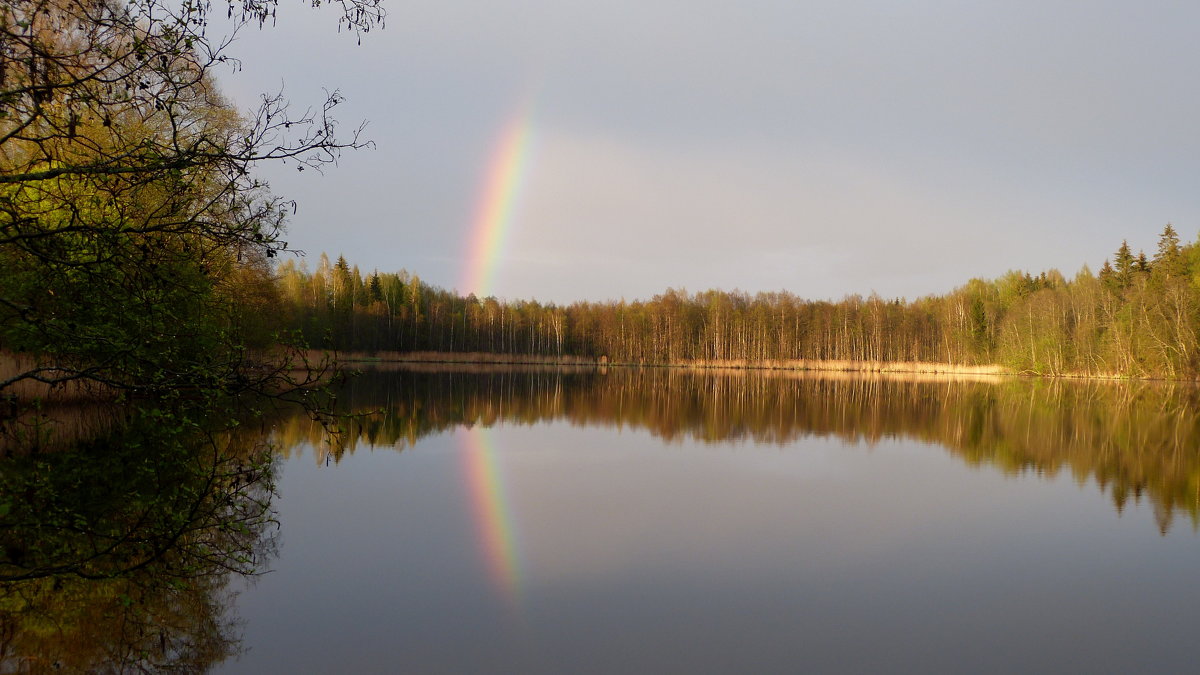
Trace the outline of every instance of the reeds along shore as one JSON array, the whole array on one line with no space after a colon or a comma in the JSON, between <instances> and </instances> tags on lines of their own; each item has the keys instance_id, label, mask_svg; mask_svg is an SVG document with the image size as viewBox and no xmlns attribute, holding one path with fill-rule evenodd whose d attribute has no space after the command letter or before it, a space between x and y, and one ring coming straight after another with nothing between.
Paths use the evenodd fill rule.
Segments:
<instances>
[{"instance_id":1,"label":"reeds along shore","mask_svg":"<svg viewBox=\"0 0 1200 675\"><path fill-rule=\"evenodd\" d=\"M81 379L52 384L33 377L21 377L48 364L35 355L0 350L0 382L9 383L2 388L3 398L12 401L28 401L37 400L63 402L80 402L111 398L111 392L106 392L103 387L92 381ZM55 372L48 372L44 374L48 378L55 376Z\"/></svg>"},{"instance_id":2,"label":"reeds along shore","mask_svg":"<svg viewBox=\"0 0 1200 675\"><path fill-rule=\"evenodd\" d=\"M483 352L328 352L334 360L341 363L384 362L420 363L524 364L579 366L592 366L596 365L717 369L798 370L900 373L924 373L978 375L995 375L1014 374L1010 370L998 365L972 365L926 362L903 362L799 359L754 361L743 359L705 360L700 359L672 362L634 361L609 360L605 355L598 358L575 356L548 356L524 354L502 354ZM317 351L309 353L315 358L327 353Z\"/></svg>"},{"instance_id":3,"label":"reeds along shore","mask_svg":"<svg viewBox=\"0 0 1200 675\"><path fill-rule=\"evenodd\" d=\"M461 365L502 365L580 367L612 366L617 367L645 367L711 370L743 370L833 373L870 373L904 375L928 375L961 377L988 381L1013 376L1033 376L1105 380L1140 379L1174 379L1178 381L1190 381L1194 378L1163 378L1141 377L1099 372L1055 373L1020 372L997 364L982 365L910 361L870 361L799 359L754 361L741 359L713 360L692 360L670 363L610 360L606 357L549 356L479 352L345 352L310 350L307 357L314 362L324 359L339 365L373 364L385 368L388 363L405 364L422 364L447 367Z\"/></svg>"}]
</instances>

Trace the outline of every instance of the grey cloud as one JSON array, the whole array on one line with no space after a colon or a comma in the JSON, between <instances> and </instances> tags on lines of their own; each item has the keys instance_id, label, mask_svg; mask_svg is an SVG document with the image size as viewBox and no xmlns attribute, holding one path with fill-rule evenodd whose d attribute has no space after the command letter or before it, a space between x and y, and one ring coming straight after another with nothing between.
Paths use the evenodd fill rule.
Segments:
<instances>
[{"instance_id":1,"label":"grey cloud","mask_svg":"<svg viewBox=\"0 0 1200 675\"><path fill-rule=\"evenodd\" d=\"M366 36L362 47L333 33L325 15L285 7L279 28L246 36L236 48L248 67L225 84L237 101L286 80L289 93L304 100L324 86L339 86L348 98L343 119L369 118L378 150L354 155L319 181L283 170L268 173L277 189L302 200L291 237L309 251L340 251L367 268L410 268L431 282L453 287L493 138L521 95L535 89L538 133L555 140L543 146L501 275L500 295L568 298L647 297L669 286L786 289L819 297L875 291L887 296L943 292L973 276L993 276L1011 268L1096 268L1122 238L1147 249L1168 219L1189 239L1200 225L1200 199L1193 185L1200 166L1198 70L1190 32L1200 21L1200 8L1187 3L1055 2L698 2L581 3L531 1L519 3L392 3L388 29ZM805 262L813 253L837 265Z\"/></svg>"}]
</instances>

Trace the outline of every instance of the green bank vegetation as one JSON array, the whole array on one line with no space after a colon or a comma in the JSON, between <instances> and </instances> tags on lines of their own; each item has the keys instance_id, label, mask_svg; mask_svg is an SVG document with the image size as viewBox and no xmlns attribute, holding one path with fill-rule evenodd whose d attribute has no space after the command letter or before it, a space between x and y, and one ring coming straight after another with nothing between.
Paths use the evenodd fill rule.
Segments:
<instances>
[{"instance_id":1,"label":"green bank vegetation","mask_svg":"<svg viewBox=\"0 0 1200 675\"><path fill-rule=\"evenodd\" d=\"M274 0L184 3L170 0L11 0L0 4L0 351L25 355L7 359L0 380L0 395L70 389L85 395L192 396L268 388L284 372L261 354L278 343L267 309L280 303L269 260L287 249L281 227L292 206L255 177L254 170L265 162L289 162L301 169L331 163L344 148L361 146L357 132L340 136L331 114L341 98L335 93L310 111L295 115L281 96L264 95L257 110L241 115L219 94L214 73L237 63L226 51L234 34L274 17ZM346 0L343 23L353 30L367 30L381 18L377 0ZM223 13L227 3L231 32L223 37L208 29L211 10Z\"/></svg>"},{"instance_id":2,"label":"green bank vegetation","mask_svg":"<svg viewBox=\"0 0 1200 675\"><path fill-rule=\"evenodd\" d=\"M281 227L292 206L253 175L263 162L288 162L301 169L334 162L341 150L361 145L356 132L341 136L330 114L341 98L335 93L308 111L295 115L281 96L264 96L256 110L240 115L219 93L213 73L237 64L227 52L232 36L274 17L275 0L184 1L168 0L6 0L0 4L0 459L0 672L205 672L238 649L237 625L227 613L230 577L260 573L272 550L273 457L258 432L245 432L244 408L231 394L271 393L306 382L308 370L292 371L270 311L281 302L270 261L288 248ZM343 26L357 33L381 21L378 0L339 0ZM208 25L212 10L226 16L232 34L220 35ZM123 400L137 405L88 406L97 399Z\"/></svg>"},{"instance_id":3,"label":"green bank vegetation","mask_svg":"<svg viewBox=\"0 0 1200 675\"><path fill-rule=\"evenodd\" d=\"M278 266L278 281L287 319L313 347L362 352L438 353L444 360L493 360L478 354L504 354L514 361L577 359L615 363L726 365L885 370L996 371L996 365L1010 372L1044 375L1192 379L1200 373L1200 243L1183 244L1172 225L1164 227L1154 255L1134 254L1125 242L1095 275L1085 267L1070 280L1055 270L1034 275L1013 271L996 280L974 279L947 294L908 301L849 295L838 302L806 300L787 292L749 294L713 290L697 293L671 289L646 301L577 302L566 306L461 295L431 286L409 272L364 274L341 257L333 263L323 254L313 271L289 259Z\"/></svg>"}]
</instances>

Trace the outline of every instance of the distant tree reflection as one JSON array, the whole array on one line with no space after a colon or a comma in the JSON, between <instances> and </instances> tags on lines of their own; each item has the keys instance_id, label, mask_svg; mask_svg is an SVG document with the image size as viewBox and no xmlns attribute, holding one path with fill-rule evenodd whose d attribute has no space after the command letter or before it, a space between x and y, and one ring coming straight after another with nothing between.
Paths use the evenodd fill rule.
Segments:
<instances>
[{"instance_id":1,"label":"distant tree reflection","mask_svg":"<svg viewBox=\"0 0 1200 675\"><path fill-rule=\"evenodd\" d=\"M1092 479L1109 494L1119 512L1132 500L1149 499L1164 533L1177 513L1186 513L1195 527L1200 523L1200 390L1192 383L1115 382L1010 378L920 378L827 373L690 371L681 369L511 368L474 366L453 368L401 368L366 372L349 382L339 398L345 411L359 413L334 433L307 418L297 417L281 426L279 442L284 452L305 442L318 450L320 461L337 460L360 445L406 447L426 435L462 426L565 420L578 425L601 425L642 428L668 441L787 443L806 437L836 437L852 443L874 443L887 438L903 438L938 444L972 465L990 465L1010 475L1032 472L1052 476L1068 470L1079 483Z\"/></svg>"}]
</instances>

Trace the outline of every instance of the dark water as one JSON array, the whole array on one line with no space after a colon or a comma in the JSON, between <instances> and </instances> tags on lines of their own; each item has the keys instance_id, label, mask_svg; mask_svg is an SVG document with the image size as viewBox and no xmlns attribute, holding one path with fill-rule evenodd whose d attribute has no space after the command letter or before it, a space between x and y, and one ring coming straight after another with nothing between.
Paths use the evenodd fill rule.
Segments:
<instances>
[{"instance_id":1,"label":"dark water","mask_svg":"<svg viewBox=\"0 0 1200 675\"><path fill-rule=\"evenodd\" d=\"M353 414L337 434L299 414L275 421L275 525L258 523L254 551L271 571L248 584L238 575L213 573L204 603L178 598L227 642L203 665L230 673L439 672L1175 672L1194 668L1194 626L1200 623L1200 538L1200 394L1190 386L1004 380L984 382L611 369L599 371L370 372L352 382L339 400ZM84 600L37 605L40 624L21 613L13 582L3 597L0 672L20 671L20 656L53 641L53 610L79 613Z\"/></svg>"}]
</instances>

